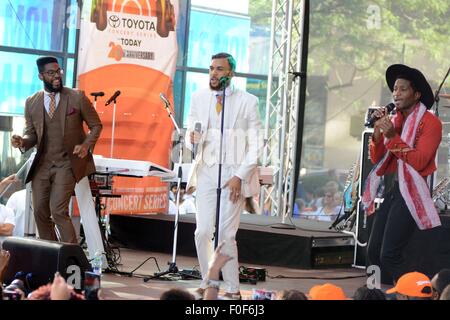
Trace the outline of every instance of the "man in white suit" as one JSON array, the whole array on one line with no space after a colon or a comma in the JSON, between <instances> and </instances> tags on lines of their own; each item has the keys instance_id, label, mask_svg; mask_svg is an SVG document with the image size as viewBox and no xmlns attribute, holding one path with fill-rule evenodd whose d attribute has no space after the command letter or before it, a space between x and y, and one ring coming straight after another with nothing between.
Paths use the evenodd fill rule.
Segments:
<instances>
[{"instance_id":1,"label":"man in white suit","mask_svg":"<svg viewBox=\"0 0 450 320\"><path fill-rule=\"evenodd\" d=\"M190 176L187 187L196 186L197 206L195 240L198 258L203 279L197 293L203 294L205 288L213 285L206 277L209 262L213 255L213 240L215 228L220 144L222 111L224 114L224 132L222 154L222 186L219 225L219 242L225 241L224 251L233 258L221 269L225 285L225 297L240 299L239 282L239 271L237 246L235 238L240 222L240 215L243 209L246 197L251 197L259 193L259 178L257 172L257 164L259 152L262 148L262 140L260 136L261 123L258 111L258 98L229 84L234 74L236 63L232 56L226 53L220 53L212 56L209 74L210 78L209 88L197 91L192 95L190 109L187 124L188 128L186 141L187 147L191 150L195 144L198 150ZM222 106L223 92L223 85L226 85L225 96L225 107ZM201 125L201 132L194 131Z\"/></svg>"}]
</instances>

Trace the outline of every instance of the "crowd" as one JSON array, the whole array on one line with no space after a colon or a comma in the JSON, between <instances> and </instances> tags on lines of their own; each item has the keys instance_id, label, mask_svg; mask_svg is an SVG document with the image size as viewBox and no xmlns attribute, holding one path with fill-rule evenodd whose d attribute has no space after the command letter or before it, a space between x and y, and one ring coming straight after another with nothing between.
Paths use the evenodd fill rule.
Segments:
<instances>
[{"instance_id":1,"label":"crowd","mask_svg":"<svg viewBox=\"0 0 450 320\"><path fill-rule=\"evenodd\" d=\"M332 283L326 283L314 286L306 293L294 288L287 290L274 291L258 290L254 289L251 296L240 296L239 299L258 300L450 300L450 269L443 269L431 279L424 274L417 272L409 272L400 277L394 287L384 292L380 289L363 286L358 288L352 296L347 296L342 288ZM21 279L17 279L8 284L3 283L3 278L9 262L11 253L1 249L0 254L0 297L5 300L88 300L85 292L73 289L57 271L54 277L53 282L30 291ZM221 252L225 242L221 242L216 250L208 271L208 285L203 294L199 296L197 292L192 292L183 288L171 288L161 294L160 300L226 300L230 299L219 294L221 283L219 274L223 266L230 260L230 256ZM100 289L94 298L90 295L89 299L102 299Z\"/></svg>"},{"instance_id":2,"label":"crowd","mask_svg":"<svg viewBox=\"0 0 450 320\"><path fill-rule=\"evenodd\" d=\"M352 296L347 296L342 288L332 283L328 283L312 286L307 294L296 289L276 291L253 290L252 297L244 297L250 300L450 300L450 269L443 269L434 276L431 280L425 274L418 272L409 272L400 277L394 287L384 292L380 289L376 288L370 288L365 285L357 289ZM220 269L229 261L230 257L220 251L224 244L222 242L217 248L208 272L208 276L210 283L202 296L195 295L185 289L177 288L170 289L162 294L160 299L165 300L211 300L224 299L219 293L220 288L219 273Z\"/></svg>"},{"instance_id":3,"label":"crowd","mask_svg":"<svg viewBox=\"0 0 450 320\"><path fill-rule=\"evenodd\" d=\"M195 214L197 211L195 203L195 190L193 187L186 191L186 183L180 183L179 207L179 215L191 214ZM177 212L177 195L178 187L177 183L173 183L170 185L169 196L169 208L168 213L171 215L175 215Z\"/></svg>"},{"instance_id":4,"label":"crowd","mask_svg":"<svg viewBox=\"0 0 450 320\"><path fill-rule=\"evenodd\" d=\"M24 221L25 203L26 189L11 193L6 204L7 205L0 204L0 249L2 243L6 237L11 236L24 236ZM3 192L14 190L14 188L9 188L12 190L5 190L9 187L17 182L19 182L15 175L10 175L0 181L0 194L5 193Z\"/></svg>"},{"instance_id":5,"label":"crowd","mask_svg":"<svg viewBox=\"0 0 450 320\"><path fill-rule=\"evenodd\" d=\"M343 212L344 207L343 206L342 191L339 183L333 180L330 180L322 186L316 188L314 191L307 190L299 191L300 197L295 200L294 208L293 212L295 217L319 221L328 221L326 222L334 221L340 212Z\"/></svg>"}]
</instances>

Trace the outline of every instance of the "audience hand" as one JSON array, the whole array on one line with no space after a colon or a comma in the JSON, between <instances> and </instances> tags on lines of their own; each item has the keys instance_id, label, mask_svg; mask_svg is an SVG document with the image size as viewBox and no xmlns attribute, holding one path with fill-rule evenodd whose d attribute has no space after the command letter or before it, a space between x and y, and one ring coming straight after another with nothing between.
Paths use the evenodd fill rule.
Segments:
<instances>
[{"instance_id":1,"label":"audience hand","mask_svg":"<svg viewBox=\"0 0 450 320\"><path fill-rule=\"evenodd\" d=\"M67 284L64 278L57 272L55 275L51 288L50 296L51 300L69 300L70 298L70 288Z\"/></svg>"},{"instance_id":2,"label":"audience hand","mask_svg":"<svg viewBox=\"0 0 450 320\"><path fill-rule=\"evenodd\" d=\"M13 174L5 178L1 181L0 182L0 192L4 192L2 191L9 185L17 181L18 181L15 174Z\"/></svg>"},{"instance_id":3,"label":"audience hand","mask_svg":"<svg viewBox=\"0 0 450 320\"><path fill-rule=\"evenodd\" d=\"M217 247L214 254L213 258L209 267L208 272L207 278L210 279L214 280L218 280L220 271L225 264L232 259L232 257L228 255L221 252L222 249L225 244L225 241L222 241Z\"/></svg>"},{"instance_id":4,"label":"audience hand","mask_svg":"<svg viewBox=\"0 0 450 320\"><path fill-rule=\"evenodd\" d=\"M1 249L0 252L0 283L3 283L3 277L9 263L10 255L9 251L8 251Z\"/></svg>"},{"instance_id":5,"label":"audience hand","mask_svg":"<svg viewBox=\"0 0 450 320\"><path fill-rule=\"evenodd\" d=\"M222 249L225 244L225 241L222 241L217 247L214 254L213 258L209 266L207 276L206 274L206 279L218 281L220 276L220 271L225 264L233 258L228 255L221 252ZM208 287L204 293L204 300L216 300L218 296L218 288Z\"/></svg>"}]
</instances>

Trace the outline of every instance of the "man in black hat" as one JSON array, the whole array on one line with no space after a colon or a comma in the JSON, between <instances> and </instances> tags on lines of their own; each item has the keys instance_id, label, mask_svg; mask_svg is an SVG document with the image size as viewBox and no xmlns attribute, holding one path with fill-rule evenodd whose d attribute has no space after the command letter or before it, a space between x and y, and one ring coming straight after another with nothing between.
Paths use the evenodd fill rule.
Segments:
<instances>
[{"instance_id":1,"label":"man in black hat","mask_svg":"<svg viewBox=\"0 0 450 320\"><path fill-rule=\"evenodd\" d=\"M369 214L373 213L373 201L379 195L381 182L385 185L384 201L375 215L367 250L369 264L379 266L396 281L402 275L408 271L403 254L404 249L417 229L424 230L429 230L441 224L437 211L431 198L429 187L426 180L436 169L436 153L442 137L442 123L433 113L428 111L434 103L434 98L431 88L421 71L399 64L389 66L386 72L387 83L393 94L393 98L396 108L396 114L391 119L384 107L373 113L378 119L375 123L370 149L370 160L375 164L366 181L362 202L364 207Z\"/></svg>"},{"instance_id":2,"label":"man in black hat","mask_svg":"<svg viewBox=\"0 0 450 320\"><path fill-rule=\"evenodd\" d=\"M63 86L62 71L55 57L42 57L36 60L40 78L45 88L27 99L25 106L25 117L26 123L23 137L18 135L12 135L11 142L13 147L18 148L23 152L36 146L37 152L27 176L26 182L32 181L33 206L36 225L41 239L56 241L55 224L62 242L77 243L75 231L68 213L68 205L76 184L84 177L95 172L95 166L91 152L103 128L100 119L91 102L82 91L70 89ZM85 122L90 130L87 135L82 127Z\"/></svg>"}]
</instances>

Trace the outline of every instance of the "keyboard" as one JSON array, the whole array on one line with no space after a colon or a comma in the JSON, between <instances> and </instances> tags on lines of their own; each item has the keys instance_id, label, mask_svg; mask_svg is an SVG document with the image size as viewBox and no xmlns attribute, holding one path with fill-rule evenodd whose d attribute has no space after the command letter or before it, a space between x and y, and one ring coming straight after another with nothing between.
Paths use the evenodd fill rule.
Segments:
<instances>
[{"instance_id":1,"label":"keyboard","mask_svg":"<svg viewBox=\"0 0 450 320\"><path fill-rule=\"evenodd\" d=\"M94 161L96 168L98 174L105 174L119 176L125 176L140 177L153 176L168 179L176 177L176 173L171 170L155 164L149 161L131 160L126 159L106 158L98 155L94 155Z\"/></svg>"}]
</instances>

